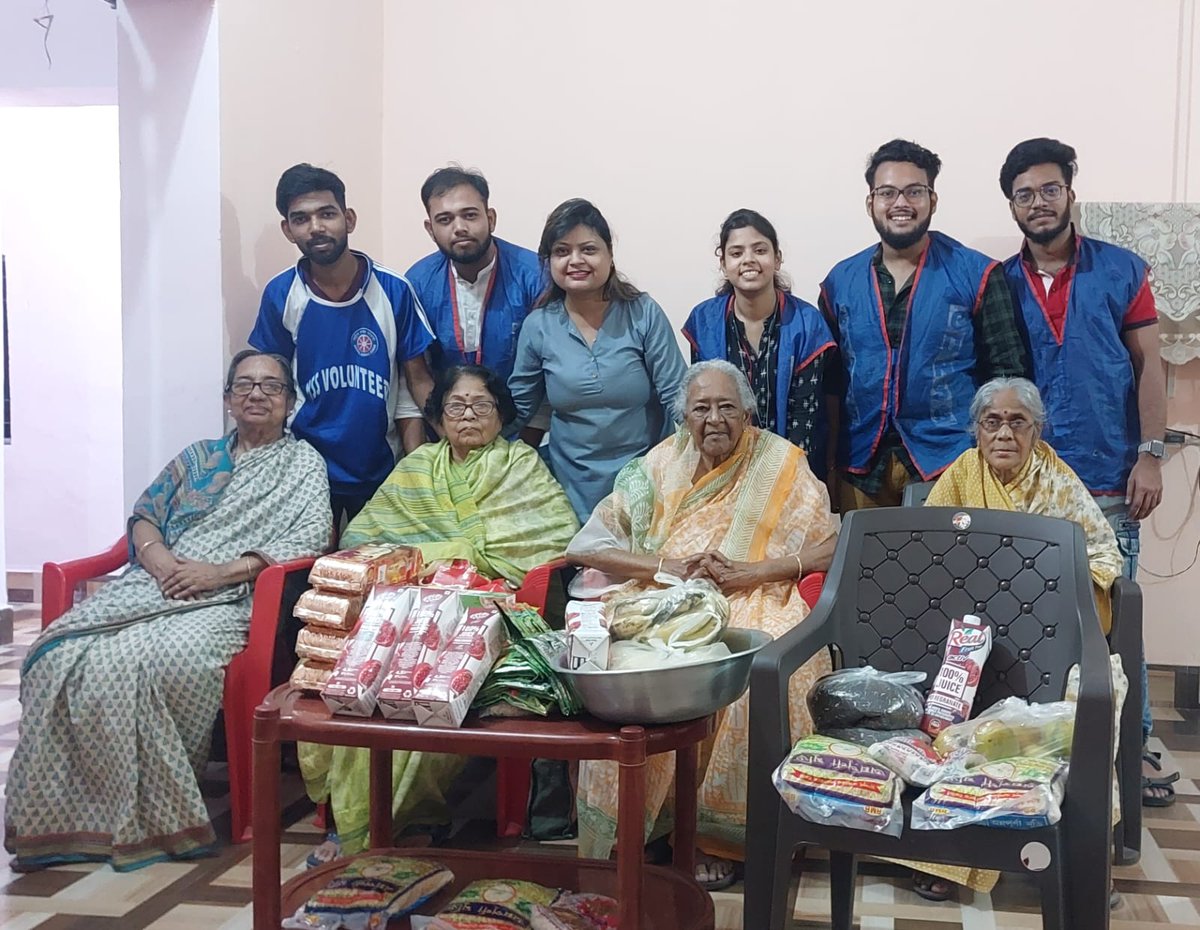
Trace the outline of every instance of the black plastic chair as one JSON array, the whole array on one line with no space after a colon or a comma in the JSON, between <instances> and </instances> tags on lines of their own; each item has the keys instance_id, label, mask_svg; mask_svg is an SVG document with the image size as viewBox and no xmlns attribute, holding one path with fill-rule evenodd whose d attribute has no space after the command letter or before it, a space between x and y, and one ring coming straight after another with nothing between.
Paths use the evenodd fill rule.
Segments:
<instances>
[{"instance_id":1,"label":"black plastic chair","mask_svg":"<svg viewBox=\"0 0 1200 930\"><path fill-rule=\"evenodd\" d=\"M852 928L857 856L893 857L1033 874L1040 882L1044 929L1102 930L1109 926L1113 704L1107 646L1095 612L1082 529L1069 521L998 511L900 507L852 512L845 518L835 557L819 602L806 621L766 647L753 660L750 691L751 718L744 925L755 930L784 930L794 905L791 859L797 845L830 849L833 930ZM1034 831L971 827L948 831L918 831L908 827L913 791L905 795L905 830L900 838L807 821L791 813L774 788L771 775L790 749L787 692L790 676L822 648L833 647L843 666L871 665L885 671L916 669L927 672L930 684L939 668L950 620L968 613L984 616L993 626L994 643L975 701L976 712L1013 694L1039 703L1061 699L1071 665L1081 664L1080 693L1061 822ZM1029 843L1049 851L1049 866L1039 874L1026 868Z\"/></svg>"},{"instance_id":2,"label":"black plastic chair","mask_svg":"<svg viewBox=\"0 0 1200 930\"><path fill-rule=\"evenodd\" d=\"M1124 866L1135 864L1141 857L1142 800L1141 774L1142 738L1141 705L1142 671L1141 657L1142 643L1142 599L1139 585L1121 577L1114 586L1109 644L1112 652L1121 656L1123 668L1130 684L1121 716L1120 742L1116 763L1122 814L1121 820L1114 828L1114 864ZM936 481L907 484L903 493L903 507L919 507L924 505Z\"/></svg>"}]
</instances>

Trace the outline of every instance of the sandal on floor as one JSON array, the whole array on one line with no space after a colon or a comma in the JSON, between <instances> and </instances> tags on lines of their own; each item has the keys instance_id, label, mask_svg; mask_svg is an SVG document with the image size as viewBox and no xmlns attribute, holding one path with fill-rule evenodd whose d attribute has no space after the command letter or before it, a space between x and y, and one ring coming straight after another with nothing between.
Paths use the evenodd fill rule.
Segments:
<instances>
[{"instance_id":1,"label":"sandal on floor","mask_svg":"<svg viewBox=\"0 0 1200 930\"><path fill-rule=\"evenodd\" d=\"M305 860L307 868L312 869L325 865L341 856L341 849L340 842L336 833L331 832L327 835L325 840L311 851Z\"/></svg>"},{"instance_id":2,"label":"sandal on floor","mask_svg":"<svg viewBox=\"0 0 1200 930\"><path fill-rule=\"evenodd\" d=\"M736 862L718 857L699 854L697 858L694 874L695 879L702 889L709 892L722 890L732 885L737 879ZM728 866L728 872L723 874L722 866ZM705 876L717 874L718 878L709 878Z\"/></svg>"},{"instance_id":3,"label":"sandal on floor","mask_svg":"<svg viewBox=\"0 0 1200 930\"><path fill-rule=\"evenodd\" d=\"M1173 805L1176 800L1175 793L1172 782L1179 777L1177 772L1172 781L1157 781L1146 777L1142 778L1142 805L1146 807L1165 808Z\"/></svg>"},{"instance_id":4,"label":"sandal on floor","mask_svg":"<svg viewBox=\"0 0 1200 930\"><path fill-rule=\"evenodd\" d=\"M1181 774L1177 771L1169 775L1148 776L1143 774L1143 783L1148 782L1155 785L1165 786L1172 785L1179 780ZM1145 750L1142 756L1142 761L1157 772L1162 773L1161 753Z\"/></svg>"},{"instance_id":5,"label":"sandal on floor","mask_svg":"<svg viewBox=\"0 0 1200 930\"><path fill-rule=\"evenodd\" d=\"M1120 907L1123 902L1122 894L1113 886L1110 890L1110 895L1109 900L1110 910L1115 910Z\"/></svg>"},{"instance_id":6,"label":"sandal on floor","mask_svg":"<svg viewBox=\"0 0 1200 930\"><path fill-rule=\"evenodd\" d=\"M925 873L914 871L913 876L913 891L923 899L934 902L944 902L950 899L951 893L951 883L945 879Z\"/></svg>"}]
</instances>

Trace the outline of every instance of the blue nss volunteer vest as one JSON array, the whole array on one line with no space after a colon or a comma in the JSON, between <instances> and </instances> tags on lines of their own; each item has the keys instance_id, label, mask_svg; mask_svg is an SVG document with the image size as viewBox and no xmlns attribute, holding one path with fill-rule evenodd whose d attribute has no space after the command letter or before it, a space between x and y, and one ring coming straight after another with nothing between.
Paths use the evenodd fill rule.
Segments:
<instances>
[{"instance_id":1,"label":"blue nss volunteer vest","mask_svg":"<svg viewBox=\"0 0 1200 930\"><path fill-rule=\"evenodd\" d=\"M775 407L776 433L786 438L788 421L787 410L792 381L797 371L803 368L822 352L834 346L833 338L823 317L816 308L791 294L779 292L780 329L778 357L775 378ZM721 295L702 302L693 309L683 327L683 334L695 351L699 361L729 360L726 328L728 316L733 310L733 295ZM819 410L808 453L811 467L822 478L825 467L825 441L828 430L826 413L822 404Z\"/></svg>"},{"instance_id":2,"label":"blue nss volunteer vest","mask_svg":"<svg viewBox=\"0 0 1200 930\"><path fill-rule=\"evenodd\" d=\"M1074 269L1070 281L1062 337L1057 336L1047 318L1041 282L1035 280L1019 254L1005 261L1004 270L1028 340L1035 379L1047 411L1043 436L1092 492L1124 493L1140 437L1135 378L1131 358L1121 336L1124 316L1144 283L1148 268L1143 260L1125 248L1077 236Z\"/></svg>"},{"instance_id":3,"label":"blue nss volunteer vest","mask_svg":"<svg viewBox=\"0 0 1200 930\"><path fill-rule=\"evenodd\" d=\"M421 259L405 274L421 301L437 341L432 349L434 368L438 371L457 364L481 364L507 380L513 369L517 339L522 324L542 288L542 275L536 253L494 237L497 251L496 261L484 299L478 350L468 353L465 349L450 261L439 251Z\"/></svg>"},{"instance_id":4,"label":"blue nss volunteer vest","mask_svg":"<svg viewBox=\"0 0 1200 930\"><path fill-rule=\"evenodd\" d=\"M900 346L891 346L887 331L886 318L873 261L879 246L873 246L837 264L821 285L827 306L836 318L839 330L839 347L849 376L843 415L848 451L845 465L854 473L866 473L889 424L893 425L924 480L934 477L970 446L969 407L976 389L974 319L987 276L997 262L941 233L931 232L928 246L914 274Z\"/></svg>"}]
</instances>

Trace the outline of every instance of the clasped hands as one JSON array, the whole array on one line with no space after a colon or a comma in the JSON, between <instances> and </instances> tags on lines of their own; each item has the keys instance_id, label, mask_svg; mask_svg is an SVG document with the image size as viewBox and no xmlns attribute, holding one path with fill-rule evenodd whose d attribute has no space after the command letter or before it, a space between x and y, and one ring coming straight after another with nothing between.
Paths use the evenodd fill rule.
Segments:
<instances>
[{"instance_id":1,"label":"clasped hands","mask_svg":"<svg viewBox=\"0 0 1200 930\"><path fill-rule=\"evenodd\" d=\"M140 559L142 566L156 579L164 598L180 600L193 600L230 583L220 566L178 557L160 544L144 552Z\"/></svg>"},{"instance_id":2,"label":"clasped hands","mask_svg":"<svg viewBox=\"0 0 1200 930\"><path fill-rule=\"evenodd\" d=\"M711 581L726 595L739 591L753 589L766 581L762 573L762 563L734 561L716 550L696 554L680 559L663 559L661 571L686 580L703 578Z\"/></svg>"}]
</instances>

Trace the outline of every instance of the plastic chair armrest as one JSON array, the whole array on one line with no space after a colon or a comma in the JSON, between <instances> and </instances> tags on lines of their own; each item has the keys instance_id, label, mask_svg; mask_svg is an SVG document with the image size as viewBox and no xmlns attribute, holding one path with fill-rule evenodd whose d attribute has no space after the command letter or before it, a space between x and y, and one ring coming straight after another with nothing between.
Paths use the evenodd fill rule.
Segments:
<instances>
[{"instance_id":1,"label":"plastic chair armrest","mask_svg":"<svg viewBox=\"0 0 1200 930\"><path fill-rule=\"evenodd\" d=\"M128 541L123 535L105 552L61 563L48 562L43 564L42 579L42 625L43 629L72 607L75 588L83 582L114 572L128 562Z\"/></svg>"}]
</instances>

